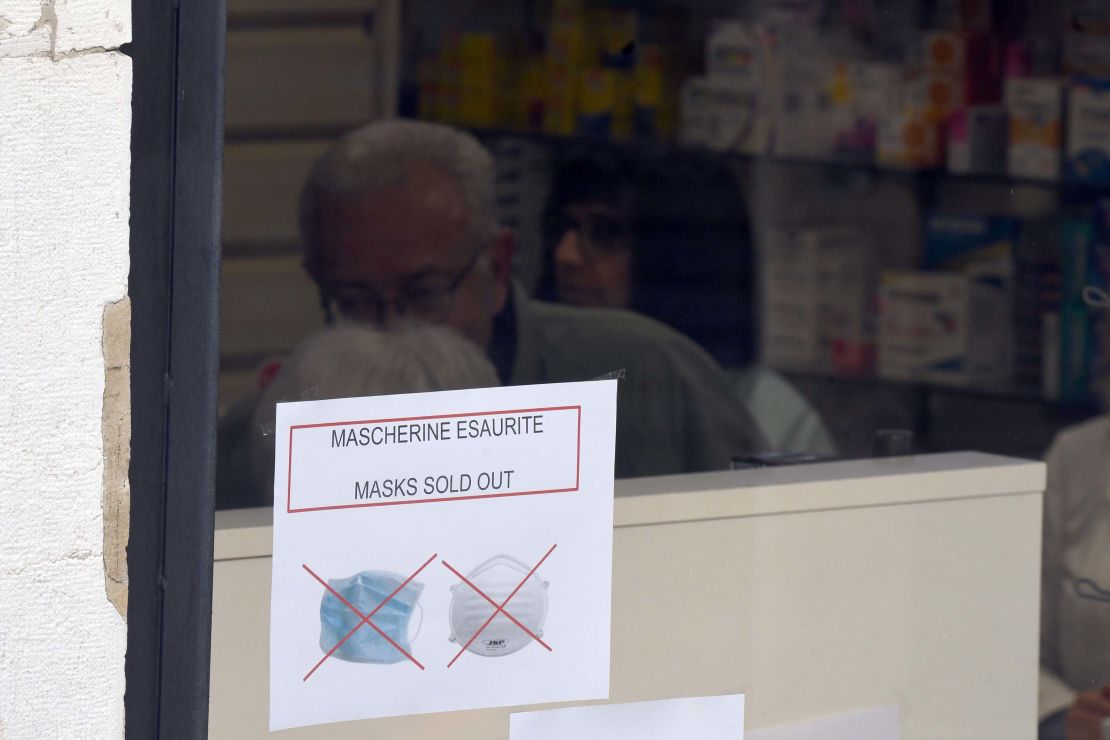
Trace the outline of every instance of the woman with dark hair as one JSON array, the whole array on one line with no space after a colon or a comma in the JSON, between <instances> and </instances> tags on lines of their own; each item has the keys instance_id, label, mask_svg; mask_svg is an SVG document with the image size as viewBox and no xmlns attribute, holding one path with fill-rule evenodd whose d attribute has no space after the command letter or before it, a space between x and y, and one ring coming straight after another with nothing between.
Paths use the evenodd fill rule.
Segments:
<instances>
[{"instance_id":1,"label":"woman with dark hair","mask_svg":"<svg viewBox=\"0 0 1110 740\"><path fill-rule=\"evenodd\" d=\"M755 263L746 206L735 176L728 164L711 154L672 150L661 154L636 155L614 147L597 147L567 160L556 173L543 215L545 268L537 291L539 297L579 306L631 309L673 327L698 343L733 375L742 400L776 451L835 454L835 447L819 416L784 378L756 363Z\"/></svg>"}]
</instances>

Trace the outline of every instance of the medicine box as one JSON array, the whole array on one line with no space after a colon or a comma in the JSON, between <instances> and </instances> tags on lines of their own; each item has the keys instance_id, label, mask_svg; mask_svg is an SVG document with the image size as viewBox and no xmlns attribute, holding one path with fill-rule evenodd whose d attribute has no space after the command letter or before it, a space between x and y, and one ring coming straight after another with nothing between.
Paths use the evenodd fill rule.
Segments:
<instances>
[{"instance_id":1,"label":"medicine box","mask_svg":"<svg viewBox=\"0 0 1110 740\"><path fill-rule=\"evenodd\" d=\"M815 50L798 39L785 37L777 41L768 80L769 114L774 126L773 149L776 154L786 157L812 158L822 160L831 158L836 150L837 128L832 90L836 61L826 53Z\"/></svg>"},{"instance_id":2,"label":"medicine box","mask_svg":"<svg viewBox=\"0 0 1110 740\"><path fill-rule=\"evenodd\" d=\"M725 78L696 77L687 80L682 87L680 95L680 142L687 146L701 146L720 151L737 151L747 153L760 153L766 150L769 125L757 87Z\"/></svg>"},{"instance_id":3,"label":"medicine box","mask_svg":"<svg viewBox=\"0 0 1110 740\"><path fill-rule=\"evenodd\" d=\"M875 301L877 289L877 276L874 257L876 252L863 229L850 225L806 229L799 234L803 242L817 257L819 333L818 341L823 362L837 372L851 374L873 374L875 363L876 321Z\"/></svg>"},{"instance_id":4,"label":"medicine box","mask_svg":"<svg viewBox=\"0 0 1110 740\"><path fill-rule=\"evenodd\" d=\"M921 63L922 67L928 70L947 74L957 77L962 76L967 64L967 41L965 35L957 31L930 31L923 34L922 39L922 56Z\"/></svg>"},{"instance_id":5,"label":"medicine box","mask_svg":"<svg viewBox=\"0 0 1110 740\"><path fill-rule=\"evenodd\" d=\"M762 249L764 256L762 263L762 361L771 367L791 369L813 369L818 367L821 357L819 336L820 330L817 258L814 241L801 239L798 231L787 229L772 229L767 232Z\"/></svg>"},{"instance_id":6,"label":"medicine box","mask_svg":"<svg viewBox=\"0 0 1110 740\"><path fill-rule=\"evenodd\" d=\"M577 98L579 107L576 127L576 131L586 135L607 137L611 136L618 96L618 71L598 65L594 65L582 71L579 82L580 86Z\"/></svg>"},{"instance_id":7,"label":"medicine box","mask_svg":"<svg viewBox=\"0 0 1110 740\"><path fill-rule=\"evenodd\" d=\"M1065 73L1103 77L1110 77L1110 4L1103 0L1070 0L1064 5L1063 64Z\"/></svg>"},{"instance_id":8,"label":"medicine box","mask_svg":"<svg viewBox=\"0 0 1110 740\"><path fill-rule=\"evenodd\" d=\"M580 71L586 56L585 10L583 0L553 0L547 47L547 81L543 115L545 132L557 135L569 135L574 133L577 120Z\"/></svg>"},{"instance_id":9,"label":"medicine box","mask_svg":"<svg viewBox=\"0 0 1110 740\"><path fill-rule=\"evenodd\" d=\"M1006 216L994 216L941 211L929 213L925 220L924 266L930 270L962 271L970 267L993 266L995 272L1012 272L1015 247L1019 235L1020 225L1017 219Z\"/></svg>"},{"instance_id":10,"label":"medicine box","mask_svg":"<svg viewBox=\"0 0 1110 740\"><path fill-rule=\"evenodd\" d=\"M962 31L931 31L923 34L919 65L934 82L947 78L950 89L956 97L954 105L999 102L1001 91L1002 47L999 39L987 33Z\"/></svg>"},{"instance_id":11,"label":"medicine box","mask_svg":"<svg viewBox=\"0 0 1110 740\"><path fill-rule=\"evenodd\" d=\"M716 150L761 153L766 151L771 128L768 114L767 79L772 43L771 33L762 26L729 21L717 24L709 34L705 47L706 77L689 79L683 84L680 94L680 141L685 144L705 146Z\"/></svg>"},{"instance_id":12,"label":"medicine box","mask_svg":"<svg viewBox=\"0 0 1110 740\"><path fill-rule=\"evenodd\" d=\"M1006 108L1009 120L1007 171L1010 176L1044 179L1057 179L1060 175L1063 152L1063 115L1065 86L1061 80L1050 78L1010 78L1006 84Z\"/></svg>"},{"instance_id":13,"label":"medicine box","mask_svg":"<svg viewBox=\"0 0 1110 740\"><path fill-rule=\"evenodd\" d=\"M879 124L884 113L900 106L900 90L903 73L898 65L867 62L838 62L834 67L831 89L832 108L831 121L834 131L834 152L837 157L860 161L873 161L876 153Z\"/></svg>"},{"instance_id":14,"label":"medicine box","mask_svg":"<svg viewBox=\"0 0 1110 740\"><path fill-rule=\"evenodd\" d=\"M492 127L501 119L505 89L505 70L496 38L490 33L467 32L461 35L460 56L461 62L459 104L459 121L466 125L477 127Z\"/></svg>"},{"instance_id":15,"label":"medicine box","mask_svg":"<svg viewBox=\"0 0 1110 740\"><path fill-rule=\"evenodd\" d=\"M1066 158L1066 166L1069 179L1089 184L1104 185L1110 184L1110 81L1081 81L1074 84L1069 92L1068 99Z\"/></svg>"},{"instance_id":16,"label":"medicine box","mask_svg":"<svg viewBox=\"0 0 1110 740\"><path fill-rule=\"evenodd\" d=\"M1012 338L1008 289L993 278L956 273L892 272L883 275L880 282L878 356L879 372L883 377L959 385L1008 382L1012 374Z\"/></svg>"},{"instance_id":17,"label":"medicine box","mask_svg":"<svg viewBox=\"0 0 1110 740\"><path fill-rule=\"evenodd\" d=\"M913 105L922 111L929 121L936 124L946 124L953 112L964 104L965 96L962 84L959 78L946 72L935 72L927 71L913 78L909 91Z\"/></svg>"},{"instance_id":18,"label":"medicine box","mask_svg":"<svg viewBox=\"0 0 1110 740\"><path fill-rule=\"evenodd\" d=\"M664 109L667 97L666 86L666 71L663 48L656 44L644 44L640 48L633 78L634 86L634 131L637 137L653 138L668 134L665 123L666 117Z\"/></svg>"},{"instance_id":19,"label":"medicine box","mask_svg":"<svg viewBox=\"0 0 1110 740\"><path fill-rule=\"evenodd\" d=\"M783 368L828 369L851 374L865 374L874 371L876 325L874 305L877 286L873 249L864 230L848 224L794 230L772 230L765 244L763 295L763 359L770 365Z\"/></svg>"},{"instance_id":20,"label":"medicine box","mask_svg":"<svg viewBox=\"0 0 1110 740\"><path fill-rule=\"evenodd\" d=\"M767 70L770 37L768 31L761 26L736 22L724 22L711 32L706 42L705 53L705 67L707 76L716 79L726 79L746 85L758 85L762 83Z\"/></svg>"},{"instance_id":21,"label":"medicine box","mask_svg":"<svg viewBox=\"0 0 1110 740\"><path fill-rule=\"evenodd\" d=\"M900 112L891 113L883 116L880 123L877 147L877 161L882 166L896 168L937 168L942 162L942 144L937 125L928 119L921 109L908 108Z\"/></svg>"},{"instance_id":22,"label":"medicine box","mask_svg":"<svg viewBox=\"0 0 1110 740\"><path fill-rule=\"evenodd\" d=\"M956 109L950 114L949 121L947 151L947 163L949 171L957 173L1000 174L1006 172L1007 150L1007 114L1005 108L999 105L974 105Z\"/></svg>"}]
</instances>

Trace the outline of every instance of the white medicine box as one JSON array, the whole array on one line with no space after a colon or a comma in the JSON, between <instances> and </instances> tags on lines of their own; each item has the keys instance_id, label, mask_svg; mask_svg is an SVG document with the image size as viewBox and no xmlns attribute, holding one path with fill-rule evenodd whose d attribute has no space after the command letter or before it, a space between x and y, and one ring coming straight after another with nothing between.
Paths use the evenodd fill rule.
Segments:
<instances>
[{"instance_id":1,"label":"white medicine box","mask_svg":"<svg viewBox=\"0 0 1110 740\"><path fill-rule=\"evenodd\" d=\"M934 272L890 272L882 276L880 285L878 359L880 375L891 378L960 385L1008 381L1012 374L1013 359L1009 290L1004 280L985 275Z\"/></svg>"},{"instance_id":2,"label":"white medicine box","mask_svg":"<svg viewBox=\"0 0 1110 740\"><path fill-rule=\"evenodd\" d=\"M787 369L812 369L818 366L820 358L820 319L818 285L819 278L816 246L813 240L803 239L798 231L783 229L770 229L765 237L761 293L763 324L761 361L772 367Z\"/></svg>"},{"instance_id":3,"label":"white medicine box","mask_svg":"<svg viewBox=\"0 0 1110 740\"><path fill-rule=\"evenodd\" d=\"M1007 161L1007 171L1011 176L1046 179L1056 179L1060 176L1063 148L1063 115L1065 87L1062 81L1051 78L1012 78L1006 81L1005 95L1009 126Z\"/></svg>"},{"instance_id":4,"label":"white medicine box","mask_svg":"<svg viewBox=\"0 0 1110 740\"><path fill-rule=\"evenodd\" d=\"M1066 167L1069 178L1084 183L1099 185L1110 185L1110 85L1104 82L1085 81L1075 83L1070 89L1068 96L1067 135L1067 152Z\"/></svg>"}]
</instances>

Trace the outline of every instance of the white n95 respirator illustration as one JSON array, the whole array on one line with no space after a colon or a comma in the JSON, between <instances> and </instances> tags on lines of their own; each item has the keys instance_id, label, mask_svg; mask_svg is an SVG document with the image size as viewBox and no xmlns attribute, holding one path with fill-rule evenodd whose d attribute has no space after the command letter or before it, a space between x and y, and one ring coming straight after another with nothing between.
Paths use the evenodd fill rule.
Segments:
<instances>
[{"instance_id":1,"label":"white n95 respirator illustration","mask_svg":"<svg viewBox=\"0 0 1110 740\"><path fill-rule=\"evenodd\" d=\"M397 663L409 659L402 650L409 652L416 635L409 636L409 625L424 586L403 576L387 571L369 570L344 578L329 579L320 607L321 632L319 644L322 651L327 654L334 650L334 657L351 662L386 664ZM368 616L376 629L364 622L363 616Z\"/></svg>"},{"instance_id":2,"label":"white n95 respirator illustration","mask_svg":"<svg viewBox=\"0 0 1110 740\"><path fill-rule=\"evenodd\" d=\"M541 579L538 573L530 573L530 568L517 559L507 555L498 555L482 563L467 574L466 579L451 587L452 597L449 608L450 640L466 647L473 654L489 657L505 656L516 652L542 636L548 610L548 582ZM503 611L497 613L497 607L503 604Z\"/></svg>"}]
</instances>

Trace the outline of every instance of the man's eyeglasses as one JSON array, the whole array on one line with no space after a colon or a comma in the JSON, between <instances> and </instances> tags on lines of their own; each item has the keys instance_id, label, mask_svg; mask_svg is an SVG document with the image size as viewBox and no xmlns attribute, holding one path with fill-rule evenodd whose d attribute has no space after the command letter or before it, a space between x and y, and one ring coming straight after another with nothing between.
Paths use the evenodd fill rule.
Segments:
<instances>
[{"instance_id":1,"label":"man's eyeglasses","mask_svg":"<svg viewBox=\"0 0 1110 740\"><path fill-rule=\"evenodd\" d=\"M410 318L435 323L441 322L450 310L456 293L485 251L485 247L477 251L459 272L445 282L433 282L426 280L401 286L392 298L388 298L372 286L356 283L333 283L326 288L323 298L326 319L330 324L336 315L345 319L361 323L382 324L392 308L392 316L400 318Z\"/></svg>"}]
</instances>

